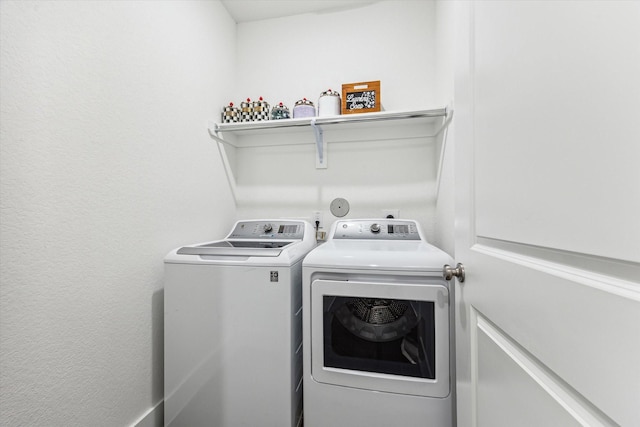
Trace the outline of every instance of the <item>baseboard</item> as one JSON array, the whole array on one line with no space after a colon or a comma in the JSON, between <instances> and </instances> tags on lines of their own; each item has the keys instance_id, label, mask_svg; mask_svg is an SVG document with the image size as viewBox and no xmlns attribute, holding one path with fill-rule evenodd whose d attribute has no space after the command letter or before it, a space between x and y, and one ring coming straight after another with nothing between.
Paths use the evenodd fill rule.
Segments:
<instances>
[{"instance_id":1,"label":"baseboard","mask_svg":"<svg viewBox=\"0 0 640 427\"><path fill-rule=\"evenodd\" d=\"M163 427L164 421L164 400L162 400L150 409L136 422L131 427Z\"/></svg>"}]
</instances>

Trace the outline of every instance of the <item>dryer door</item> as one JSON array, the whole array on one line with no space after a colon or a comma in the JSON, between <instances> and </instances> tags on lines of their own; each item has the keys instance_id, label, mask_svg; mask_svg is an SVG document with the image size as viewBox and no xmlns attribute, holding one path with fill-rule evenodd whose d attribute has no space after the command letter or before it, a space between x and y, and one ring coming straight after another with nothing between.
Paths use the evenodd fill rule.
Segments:
<instances>
[{"instance_id":1,"label":"dryer door","mask_svg":"<svg viewBox=\"0 0 640 427\"><path fill-rule=\"evenodd\" d=\"M449 348L449 294L446 286L436 283L390 283L339 281L318 279L311 283L311 373L314 380L319 382L363 389L432 397L445 397L450 393Z\"/></svg>"}]
</instances>

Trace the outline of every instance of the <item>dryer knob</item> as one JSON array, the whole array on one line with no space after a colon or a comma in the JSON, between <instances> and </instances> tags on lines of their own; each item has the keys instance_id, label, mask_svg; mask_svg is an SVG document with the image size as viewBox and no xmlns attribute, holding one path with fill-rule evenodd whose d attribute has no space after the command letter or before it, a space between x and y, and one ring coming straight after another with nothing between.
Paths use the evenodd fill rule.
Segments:
<instances>
[{"instance_id":1,"label":"dryer knob","mask_svg":"<svg viewBox=\"0 0 640 427\"><path fill-rule=\"evenodd\" d=\"M266 233L271 232L273 230L273 226L270 224L265 224L263 229L264 229L265 234Z\"/></svg>"},{"instance_id":2,"label":"dryer knob","mask_svg":"<svg viewBox=\"0 0 640 427\"><path fill-rule=\"evenodd\" d=\"M381 229L379 224L375 223L371 225L370 229L372 233L379 233Z\"/></svg>"}]
</instances>

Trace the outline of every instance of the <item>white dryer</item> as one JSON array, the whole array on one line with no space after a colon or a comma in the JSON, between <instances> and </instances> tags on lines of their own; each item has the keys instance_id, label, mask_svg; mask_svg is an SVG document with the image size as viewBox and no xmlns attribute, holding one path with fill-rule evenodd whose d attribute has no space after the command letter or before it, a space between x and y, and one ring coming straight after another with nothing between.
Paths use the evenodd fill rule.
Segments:
<instances>
[{"instance_id":1,"label":"white dryer","mask_svg":"<svg viewBox=\"0 0 640 427\"><path fill-rule=\"evenodd\" d=\"M289 427L300 425L302 413L302 300L301 282L302 259L316 245L314 228L308 222L293 220L253 220L237 222L226 239L178 248L165 257L164 332L164 350L165 426L196 426L237 427L242 426Z\"/></svg>"},{"instance_id":2,"label":"white dryer","mask_svg":"<svg viewBox=\"0 0 640 427\"><path fill-rule=\"evenodd\" d=\"M443 266L454 262L447 254L426 242L418 222L407 220L377 219L373 220L340 220L334 223L330 231L328 241L308 254L303 263L304 409L305 427L347 426L354 427L364 426L450 427L455 425L454 337L453 288L443 278Z\"/></svg>"}]
</instances>

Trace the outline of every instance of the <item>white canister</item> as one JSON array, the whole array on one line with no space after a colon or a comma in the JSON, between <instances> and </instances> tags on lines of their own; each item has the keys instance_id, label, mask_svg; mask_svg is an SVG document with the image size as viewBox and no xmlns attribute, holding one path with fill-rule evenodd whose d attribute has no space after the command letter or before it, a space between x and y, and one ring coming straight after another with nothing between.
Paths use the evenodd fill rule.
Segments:
<instances>
[{"instance_id":1,"label":"white canister","mask_svg":"<svg viewBox=\"0 0 640 427\"><path fill-rule=\"evenodd\" d=\"M318 117L326 116L341 115L341 101L340 94L330 89L326 91L321 93L318 103Z\"/></svg>"}]
</instances>

